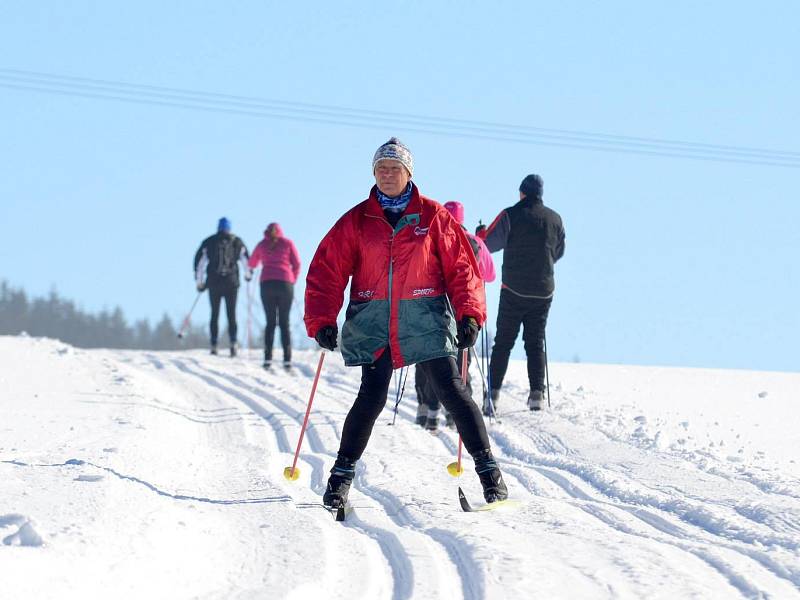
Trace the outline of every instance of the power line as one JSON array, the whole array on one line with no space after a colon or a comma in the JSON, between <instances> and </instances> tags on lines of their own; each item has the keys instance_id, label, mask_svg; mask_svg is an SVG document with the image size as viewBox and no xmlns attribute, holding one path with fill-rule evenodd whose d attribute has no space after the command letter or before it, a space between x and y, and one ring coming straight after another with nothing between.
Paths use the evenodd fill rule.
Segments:
<instances>
[{"instance_id":1,"label":"power line","mask_svg":"<svg viewBox=\"0 0 800 600\"><path fill-rule=\"evenodd\" d=\"M80 84L102 88L111 88L118 91L123 89L161 95L169 94L181 97L198 98L242 104L318 112L335 112L340 115L363 116L367 115L393 119L407 119L422 123L443 123L481 129L504 130L518 135L521 131L546 135L571 136L575 139L584 140L665 145L761 155L770 158L800 158L800 152L778 151L744 147L719 145L641 137L623 136L599 133L541 128L529 126L436 117L431 117L402 113L397 113L295 102L282 101L226 94L212 93L86 78L46 74L37 72L6 69L0 69L0 77L18 78L24 81L44 82L68 84Z\"/></svg>"},{"instance_id":2,"label":"power line","mask_svg":"<svg viewBox=\"0 0 800 600\"><path fill-rule=\"evenodd\" d=\"M312 104L198 91L8 69L0 69L0 87L56 95L62 95L231 114L243 116L311 122L374 129L395 128L414 132L447 136L618 153L796 168L800 167L800 153L739 146L728 146L672 140L542 128L481 121L475 121Z\"/></svg>"}]
</instances>

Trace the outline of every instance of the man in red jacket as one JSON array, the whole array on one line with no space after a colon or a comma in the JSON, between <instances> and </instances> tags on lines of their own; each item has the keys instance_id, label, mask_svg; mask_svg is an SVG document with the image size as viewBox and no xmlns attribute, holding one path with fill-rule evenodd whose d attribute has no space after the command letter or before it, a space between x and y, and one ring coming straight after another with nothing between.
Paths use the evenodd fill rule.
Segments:
<instances>
[{"instance_id":1,"label":"man in red jacket","mask_svg":"<svg viewBox=\"0 0 800 600\"><path fill-rule=\"evenodd\" d=\"M332 508L346 503L357 460L365 449L376 420L384 406L393 369L417 363L424 370L439 397L452 416L468 452L472 455L488 503L507 498L507 489L492 452L481 414L461 381L454 357L458 350L473 346L485 317L485 298L478 266L464 231L441 205L421 195L412 180L413 156L399 140L392 138L377 149L372 162L376 182L367 199L344 214L322 240L308 269L305 296L305 322L308 334L324 348L334 350L338 339L337 316L343 304L343 292L350 281L350 298L341 337L342 354L347 366L362 366L361 386L343 426L337 461L333 467L322 502Z\"/></svg>"}]
</instances>

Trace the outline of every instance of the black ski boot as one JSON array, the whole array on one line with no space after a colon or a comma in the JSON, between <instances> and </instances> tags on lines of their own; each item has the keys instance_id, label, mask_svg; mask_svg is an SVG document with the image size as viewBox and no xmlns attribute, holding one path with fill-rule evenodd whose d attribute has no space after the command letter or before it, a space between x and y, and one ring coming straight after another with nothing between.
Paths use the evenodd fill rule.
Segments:
<instances>
[{"instance_id":1,"label":"black ski boot","mask_svg":"<svg viewBox=\"0 0 800 600\"><path fill-rule=\"evenodd\" d=\"M532 411L539 411L542 409L543 399L543 392L540 390L532 390L529 395L527 403L528 408Z\"/></svg>"},{"instance_id":2,"label":"black ski boot","mask_svg":"<svg viewBox=\"0 0 800 600\"><path fill-rule=\"evenodd\" d=\"M419 402L418 405L415 422L418 425L425 427L427 419L427 415L428 409L426 404Z\"/></svg>"},{"instance_id":3,"label":"black ski boot","mask_svg":"<svg viewBox=\"0 0 800 600\"><path fill-rule=\"evenodd\" d=\"M425 429L432 434L438 432L438 417L434 416L435 417L428 416L425 425Z\"/></svg>"},{"instance_id":4,"label":"black ski boot","mask_svg":"<svg viewBox=\"0 0 800 600\"><path fill-rule=\"evenodd\" d=\"M333 508L337 508L346 504L348 499L349 490L355 473L355 467L356 461L350 459L339 454L335 463L330 472L331 474L329 478L325 492L323 496L323 504L328 507Z\"/></svg>"},{"instance_id":5,"label":"black ski boot","mask_svg":"<svg viewBox=\"0 0 800 600\"><path fill-rule=\"evenodd\" d=\"M502 474L489 448L474 456L475 468L480 480L483 490L484 497L487 503L508 499L508 491L503 479Z\"/></svg>"}]
</instances>

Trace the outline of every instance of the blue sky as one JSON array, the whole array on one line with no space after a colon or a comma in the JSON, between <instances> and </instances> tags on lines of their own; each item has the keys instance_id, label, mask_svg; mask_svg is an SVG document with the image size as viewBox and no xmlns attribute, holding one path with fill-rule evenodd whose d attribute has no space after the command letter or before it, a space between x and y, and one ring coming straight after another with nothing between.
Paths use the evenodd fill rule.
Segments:
<instances>
[{"instance_id":1,"label":"blue sky","mask_svg":"<svg viewBox=\"0 0 800 600\"><path fill-rule=\"evenodd\" d=\"M129 319L158 319L165 311L179 321L195 296L190 262L198 245L224 214L251 249L268 222L278 221L300 249L304 272L319 240L341 213L365 197L372 183L370 160L376 147L395 134L415 153L415 180L425 194L440 201L461 200L471 227L516 201L519 181L533 171L545 178L545 202L562 214L567 232L567 253L557 268L557 292L548 328L550 360L785 370L800 369L798 301L800 248L797 155L789 167L647 155L446 135L361 120L359 127L38 92L8 87L8 69L283 101L433 117L612 135L800 152L800 9L795 2L768 2L756 7L744 2L600 3L467 2L321 3L234 2L40 3L7 0L0 6L0 239L0 277L37 295L55 288L90 311L121 305ZM496 315L498 284L488 290L491 320ZM204 300L193 321L204 322L208 311Z\"/></svg>"}]
</instances>

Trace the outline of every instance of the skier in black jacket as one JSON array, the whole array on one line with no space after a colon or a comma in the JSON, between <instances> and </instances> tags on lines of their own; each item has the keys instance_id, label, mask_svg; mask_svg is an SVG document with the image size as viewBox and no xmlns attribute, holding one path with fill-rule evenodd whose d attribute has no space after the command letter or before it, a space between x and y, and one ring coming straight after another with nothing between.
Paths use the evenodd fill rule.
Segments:
<instances>
[{"instance_id":1,"label":"skier in black jacket","mask_svg":"<svg viewBox=\"0 0 800 600\"><path fill-rule=\"evenodd\" d=\"M543 397L545 366L544 342L546 323L554 292L554 263L563 256L565 249L565 234L561 218L556 212L542 205L543 181L539 175L531 174L524 178L519 188L520 201L500 213L488 228L481 226L476 234L483 239L491 252L504 249L502 269L502 285L497 320L497 329L490 360L491 394L495 407L508 365L510 353L522 324L527 366L530 389L528 404L529 410L541 410Z\"/></svg>"},{"instance_id":2,"label":"skier in black jacket","mask_svg":"<svg viewBox=\"0 0 800 600\"><path fill-rule=\"evenodd\" d=\"M245 270L245 280L249 282L252 277L252 271L247 264L249 253L243 241L231 232L231 223L225 216L219 220L217 233L203 240L194 258L194 267L198 292L208 289L211 307L210 329L211 343L211 354L217 354L218 324L219 312L222 299L225 299L230 345L230 356L237 356L237 337L236 306L239 283L239 262Z\"/></svg>"}]
</instances>

